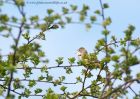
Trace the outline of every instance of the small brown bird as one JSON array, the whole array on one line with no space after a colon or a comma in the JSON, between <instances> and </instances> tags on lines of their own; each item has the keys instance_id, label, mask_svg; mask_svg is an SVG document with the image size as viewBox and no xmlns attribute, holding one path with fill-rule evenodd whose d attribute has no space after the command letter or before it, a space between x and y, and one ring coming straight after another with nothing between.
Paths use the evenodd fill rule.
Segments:
<instances>
[{"instance_id":1,"label":"small brown bird","mask_svg":"<svg viewBox=\"0 0 140 99\"><path fill-rule=\"evenodd\" d=\"M77 53L76 53L78 56L79 60L82 60L86 55L87 57L88 52L87 51L84 47L80 47L77 51Z\"/></svg>"},{"instance_id":2,"label":"small brown bird","mask_svg":"<svg viewBox=\"0 0 140 99\"><path fill-rule=\"evenodd\" d=\"M77 51L77 54L80 61L82 61L82 65L87 68L92 69L98 67L100 68L100 61L98 61L96 54L92 53L87 54L89 53L87 51L84 47L80 47Z\"/></svg>"}]
</instances>

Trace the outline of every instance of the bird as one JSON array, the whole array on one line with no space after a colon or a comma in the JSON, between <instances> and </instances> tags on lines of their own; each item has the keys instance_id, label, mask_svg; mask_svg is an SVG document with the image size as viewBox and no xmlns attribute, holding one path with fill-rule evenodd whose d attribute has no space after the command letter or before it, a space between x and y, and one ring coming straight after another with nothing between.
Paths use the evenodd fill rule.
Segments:
<instances>
[{"instance_id":1,"label":"bird","mask_svg":"<svg viewBox=\"0 0 140 99\"><path fill-rule=\"evenodd\" d=\"M77 51L77 53L76 53L79 59L79 60L83 60L88 54L87 50L83 47L80 47Z\"/></svg>"},{"instance_id":2,"label":"bird","mask_svg":"<svg viewBox=\"0 0 140 99\"><path fill-rule=\"evenodd\" d=\"M77 53L76 53L80 62L82 62L82 65L87 68L91 68L91 69L96 66L99 66L100 64L100 62L99 62L95 53L88 53L86 49L84 47L80 47L77 51Z\"/></svg>"}]
</instances>

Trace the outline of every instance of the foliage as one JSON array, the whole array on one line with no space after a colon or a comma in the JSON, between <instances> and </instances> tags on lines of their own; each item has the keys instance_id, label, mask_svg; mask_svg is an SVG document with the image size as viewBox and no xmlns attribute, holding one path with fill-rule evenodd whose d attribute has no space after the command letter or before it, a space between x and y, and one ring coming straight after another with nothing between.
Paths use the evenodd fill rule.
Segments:
<instances>
[{"instance_id":1,"label":"foliage","mask_svg":"<svg viewBox=\"0 0 140 99\"><path fill-rule=\"evenodd\" d=\"M80 11L76 5L70 5L70 8L62 7L62 14L55 13L54 9L47 9L47 15L42 19L35 15L27 17L25 11L24 13L25 1L23 0L11 0L11 5L16 6L21 16L22 17L9 16L5 13L0 13L0 36L6 39L12 39L14 43L11 45L12 52L9 52L6 58L0 53L0 95L3 96L4 95L6 99L13 99L18 96L19 99L23 97L41 96L44 99L75 99L79 97L86 99L89 97L101 99L105 99L110 98L116 99L127 95L129 89L135 94L134 99L140 99L140 93L136 93L130 86L134 83L140 84L140 73L139 73L132 77L132 72L130 68L140 63L138 56L135 54L140 48L140 38L133 38L133 34L135 30L135 26L129 25L124 32L124 38L118 39L114 36L110 37L111 41L108 43L108 37L112 36L108 28L112 22L111 17L105 17L104 10L108 9L109 5L99 0L101 8L94 10L92 15L87 13L91 10L89 6L84 4ZM89 30L93 24L103 27L102 33L103 37L97 41L95 48L93 52L87 54L82 60L76 61L76 58L72 57L67 59L69 64L66 66L63 65L64 61L64 57L59 57L55 60L58 66L47 66L48 60L45 56L45 52L42 51L40 43L34 42L36 40L46 40L46 33L50 30L56 30L61 27L64 28L66 24L75 23L72 16L69 16L69 14L78 14L79 16L78 22L85 25L86 29ZM66 82L69 76L70 75L74 74L73 69L76 68L82 73L79 76L75 77L75 83L73 79L73 81ZM65 73L56 77L54 77L50 71L56 69L61 70L59 69L65 70ZM73 92L69 91L70 86L75 88L80 84L79 90ZM32 30L38 30L41 31L34 36L32 36L30 32ZM2 0L0 2L0 6L5 6L9 1ZM20 70L21 75L15 78L14 74L18 74ZM117 81L123 82L122 84L115 86ZM44 86L46 87L40 87L39 84L41 83L45 83ZM100 55L104 55L104 57L100 59L99 58ZM20 43L22 39L25 43L21 44ZM60 89L60 91L55 90L56 87ZM102 18L102 22L97 18ZM116 49L121 49L118 53ZM97 75L93 72L95 71L98 73ZM36 78L32 78L34 74ZM16 34L13 30L16 30ZM87 24L87 19L89 21Z\"/></svg>"}]
</instances>

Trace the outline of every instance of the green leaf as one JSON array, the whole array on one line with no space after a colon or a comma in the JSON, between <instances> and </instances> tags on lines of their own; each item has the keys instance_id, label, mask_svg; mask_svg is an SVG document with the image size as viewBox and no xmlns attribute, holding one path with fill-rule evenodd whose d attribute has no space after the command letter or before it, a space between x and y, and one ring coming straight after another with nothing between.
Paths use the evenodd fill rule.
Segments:
<instances>
[{"instance_id":1,"label":"green leaf","mask_svg":"<svg viewBox=\"0 0 140 99\"><path fill-rule=\"evenodd\" d=\"M61 15L59 14L55 14L52 16L55 20L60 19L61 19Z\"/></svg>"},{"instance_id":2,"label":"green leaf","mask_svg":"<svg viewBox=\"0 0 140 99\"><path fill-rule=\"evenodd\" d=\"M120 43L121 45L126 46L126 41L122 39L121 38Z\"/></svg>"},{"instance_id":3,"label":"green leaf","mask_svg":"<svg viewBox=\"0 0 140 99\"><path fill-rule=\"evenodd\" d=\"M41 69L41 73L42 72L48 73L47 66L43 66Z\"/></svg>"},{"instance_id":4,"label":"green leaf","mask_svg":"<svg viewBox=\"0 0 140 99\"><path fill-rule=\"evenodd\" d=\"M71 9L74 11L78 10L77 9L77 6L75 5L70 5Z\"/></svg>"},{"instance_id":5,"label":"green leaf","mask_svg":"<svg viewBox=\"0 0 140 99\"><path fill-rule=\"evenodd\" d=\"M108 48L108 53L111 54L115 53L115 50L113 48L109 47Z\"/></svg>"},{"instance_id":6,"label":"green leaf","mask_svg":"<svg viewBox=\"0 0 140 99\"><path fill-rule=\"evenodd\" d=\"M12 72L14 72L16 68L11 64L8 64L8 65L7 69Z\"/></svg>"},{"instance_id":7,"label":"green leaf","mask_svg":"<svg viewBox=\"0 0 140 99\"><path fill-rule=\"evenodd\" d=\"M32 16L31 18L30 16L30 21L33 22L38 22L39 18L38 16Z\"/></svg>"},{"instance_id":8,"label":"green leaf","mask_svg":"<svg viewBox=\"0 0 140 99\"><path fill-rule=\"evenodd\" d=\"M97 44L100 46L104 46L105 44L105 40L103 39L99 39Z\"/></svg>"},{"instance_id":9,"label":"green leaf","mask_svg":"<svg viewBox=\"0 0 140 99\"><path fill-rule=\"evenodd\" d=\"M129 25L127 29L124 31L125 35L125 38L123 38L127 41L132 39L132 35L135 29L136 28L132 25Z\"/></svg>"},{"instance_id":10,"label":"green leaf","mask_svg":"<svg viewBox=\"0 0 140 99\"><path fill-rule=\"evenodd\" d=\"M73 57L69 58L68 59L70 65L74 64L76 59Z\"/></svg>"},{"instance_id":11,"label":"green leaf","mask_svg":"<svg viewBox=\"0 0 140 99\"><path fill-rule=\"evenodd\" d=\"M42 89L38 88L34 91L35 93L36 94L37 94L42 92Z\"/></svg>"},{"instance_id":12,"label":"green leaf","mask_svg":"<svg viewBox=\"0 0 140 99\"><path fill-rule=\"evenodd\" d=\"M135 29L135 26L131 25L129 25L128 28L129 29L132 31L136 30Z\"/></svg>"},{"instance_id":13,"label":"green leaf","mask_svg":"<svg viewBox=\"0 0 140 99\"><path fill-rule=\"evenodd\" d=\"M94 13L98 15L102 14L101 13L100 10L96 10Z\"/></svg>"},{"instance_id":14,"label":"green leaf","mask_svg":"<svg viewBox=\"0 0 140 99\"><path fill-rule=\"evenodd\" d=\"M47 12L49 15L53 13L54 11L51 9L47 9Z\"/></svg>"},{"instance_id":15,"label":"green leaf","mask_svg":"<svg viewBox=\"0 0 140 99\"><path fill-rule=\"evenodd\" d=\"M115 70L113 73L114 78L116 78L120 80L122 80L122 71L118 70Z\"/></svg>"},{"instance_id":16,"label":"green leaf","mask_svg":"<svg viewBox=\"0 0 140 99\"><path fill-rule=\"evenodd\" d=\"M45 79L46 78L41 75L42 76L38 77L39 82L40 81Z\"/></svg>"},{"instance_id":17,"label":"green leaf","mask_svg":"<svg viewBox=\"0 0 140 99\"><path fill-rule=\"evenodd\" d=\"M7 26L0 26L0 32L5 31L3 30L7 30Z\"/></svg>"},{"instance_id":18,"label":"green leaf","mask_svg":"<svg viewBox=\"0 0 140 99\"><path fill-rule=\"evenodd\" d=\"M24 93L23 93L26 98L28 98L31 93L31 91L29 89L25 88Z\"/></svg>"},{"instance_id":19,"label":"green leaf","mask_svg":"<svg viewBox=\"0 0 140 99\"><path fill-rule=\"evenodd\" d=\"M103 26L107 26L111 24L112 22L111 18L109 17L107 18L106 18L102 24Z\"/></svg>"},{"instance_id":20,"label":"green leaf","mask_svg":"<svg viewBox=\"0 0 140 99\"><path fill-rule=\"evenodd\" d=\"M15 0L17 6L24 6L25 3L24 0Z\"/></svg>"},{"instance_id":21,"label":"green leaf","mask_svg":"<svg viewBox=\"0 0 140 99\"><path fill-rule=\"evenodd\" d=\"M31 62L35 65L38 65L40 62L39 57L35 55L34 55L30 58Z\"/></svg>"},{"instance_id":22,"label":"green leaf","mask_svg":"<svg viewBox=\"0 0 140 99\"><path fill-rule=\"evenodd\" d=\"M43 40L47 39L45 37L45 32L40 32L39 34L39 38L42 40Z\"/></svg>"},{"instance_id":23,"label":"green leaf","mask_svg":"<svg viewBox=\"0 0 140 99\"><path fill-rule=\"evenodd\" d=\"M112 61L118 62L120 57L117 55L113 55L111 58Z\"/></svg>"},{"instance_id":24,"label":"green leaf","mask_svg":"<svg viewBox=\"0 0 140 99\"><path fill-rule=\"evenodd\" d=\"M90 16L90 19L93 24L97 19L96 16Z\"/></svg>"},{"instance_id":25,"label":"green leaf","mask_svg":"<svg viewBox=\"0 0 140 99\"><path fill-rule=\"evenodd\" d=\"M49 93L53 93L53 90L50 88L48 88L47 92Z\"/></svg>"},{"instance_id":26,"label":"green leaf","mask_svg":"<svg viewBox=\"0 0 140 99\"><path fill-rule=\"evenodd\" d=\"M65 17L67 21L67 23L70 23L72 19L70 18L72 17Z\"/></svg>"},{"instance_id":27,"label":"green leaf","mask_svg":"<svg viewBox=\"0 0 140 99\"><path fill-rule=\"evenodd\" d=\"M65 68L67 74L71 74L72 72L72 71L71 67L66 67L68 68Z\"/></svg>"},{"instance_id":28,"label":"green leaf","mask_svg":"<svg viewBox=\"0 0 140 99\"><path fill-rule=\"evenodd\" d=\"M12 22L15 22L16 23L18 19L16 17L12 17Z\"/></svg>"},{"instance_id":29,"label":"green leaf","mask_svg":"<svg viewBox=\"0 0 140 99\"><path fill-rule=\"evenodd\" d=\"M5 23L9 21L9 17L5 14L1 14L0 17L0 21L1 23Z\"/></svg>"},{"instance_id":30,"label":"green leaf","mask_svg":"<svg viewBox=\"0 0 140 99\"><path fill-rule=\"evenodd\" d=\"M54 15L56 16L47 16L43 18L45 19L43 19L47 24L46 23L47 27L47 28L53 23L56 17L60 17L60 15L56 14L59 16Z\"/></svg>"},{"instance_id":31,"label":"green leaf","mask_svg":"<svg viewBox=\"0 0 140 99\"><path fill-rule=\"evenodd\" d=\"M22 17L21 21L24 23L27 21L26 17Z\"/></svg>"},{"instance_id":32,"label":"green leaf","mask_svg":"<svg viewBox=\"0 0 140 99\"><path fill-rule=\"evenodd\" d=\"M70 10L64 7L62 7L62 10L64 14L67 14L69 11Z\"/></svg>"},{"instance_id":33,"label":"green leaf","mask_svg":"<svg viewBox=\"0 0 140 99\"><path fill-rule=\"evenodd\" d=\"M89 10L89 6L88 6L84 4L83 5L83 9L82 10L84 11Z\"/></svg>"},{"instance_id":34,"label":"green leaf","mask_svg":"<svg viewBox=\"0 0 140 99\"><path fill-rule=\"evenodd\" d=\"M59 95L52 93L47 93L43 99L59 99Z\"/></svg>"},{"instance_id":35,"label":"green leaf","mask_svg":"<svg viewBox=\"0 0 140 99\"><path fill-rule=\"evenodd\" d=\"M20 81L19 78L15 78L14 82L13 83L14 90L15 89L23 88L23 86L22 86Z\"/></svg>"},{"instance_id":36,"label":"green leaf","mask_svg":"<svg viewBox=\"0 0 140 99\"><path fill-rule=\"evenodd\" d=\"M52 81L53 80L53 76L47 75L46 80L48 81Z\"/></svg>"},{"instance_id":37,"label":"green leaf","mask_svg":"<svg viewBox=\"0 0 140 99\"><path fill-rule=\"evenodd\" d=\"M131 80L132 78L132 76L128 75L130 76L126 76L124 79L125 82L127 82Z\"/></svg>"},{"instance_id":38,"label":"green leaf","mask_svg":"<svg viewBox=\"0 0 140 99\"><path fill-rule=\"evenodd\" d=\"M28 31L27 33L22 34L22 36L25 38L23 39L29 40L30 38Z\"/></svg>"},{"instance_id":39,"label":"green leaf","mask_svg":"<svg viewBox=\"0 0 140 99\"><path fill-rule=\"evenodd\" d=\"M109 8L109 5L106 3L104 3L103 6L104 9Z\"/></svg>"},{"instance_id":40,"label":"green leaf","mask_svg":"<svg viewBox=\"0 0 140 99\"><path fill-rule=\"evenodd\" d=\"M87 75L88 78L91 78L93 76L91 72L88 72Z\"/></svg>"},{"instance_id":41,"label":"green leaf","mask_svg":"<svg viewBox=\"0 0 140 99\"><path fill-rule=\"evenodd\" d=\"M63 64L63 57L58 57L58 59L54 60L57 62L58 66L62 64Z\"/></svg>"},{"instance_id":42,"label":"green leaf","mask_svg":"<svg viewBox=\"0 0 140 99\"><path fill-rule=\"evenodd\" d=\"M100 86L97 86L97 82L96 81L92 81L92 84L90 88L90 92L93 96L97 96L101 95L100 88L101 90Z\"/></svg>"},{"instance_id":43,"label":"green leaf","mask_svg":"<svg viewBox=\"0 0 140 99\"><path fill-rule=\"evenodd\" d=\"M102 34L106 36L109 35L110 31L109 31L106 29L102 31Z\"/></svg>"},{"instance_id":44,"label":"green leaf","mask_svg":"<svg viewBox=\"0 0 140 99\"><path fill-rule=\"evenodd\" d=\"M86 24L86 28L87 30L91 29L91 24L89 23Z\"/></svg>"},{"instance_id":45,"label":"green leaf","mask_svg":"<svg viewBox=\"0 0 140 99\"><path fill-rule=\"evenodd\" d=\"M77 82L82 82L82 78L80 76L76 78L77 80Z\"/></svg>"},{"instance_id":46,"label":"green leaf","mask_svg":"<svg viewBox=\"0 0 140 99\"><path fill-rule=\"evenodd\" d=\"M63 76L59 77L59 79L60 81L64 81L65 80L65 76Z\"/></svg>"},{"instance_id":47,"label":"green leaf","mask_svg":"<svg viewBox=\"0 0 140 99\"><path fill-rule=\"evenodd\" d=\"M2 95L3 94L5 89L2 87L0 87L0 95Z\"/></svg>"},{"instance_id":48,"label":"green leaf","mask_svg":"<svg viewBox=\"0 0 140 99\"><path fill-rule=\"evenodd\" d=\"M22 99L22 96L18 96L18 99Z\"/></svg>"},{"instance_id":49,"label":"green leaf","mask_svg":"<svg viewBox=\"0 0 140 99\"><path fill-rule=\"evenodd\" d=\"M80 15L80 21L82 21L82 23L85 19L85 15Z\"/></svg>"},{"instance_id":50,"label":"green leaf","mask_svg":"<svg viewBox=\"0 0 140 99\"><path fill-rule=\"evenodd\" d=\"M26 68L25 69L25 73L23 74L25 78L30 77L30 76L32 73L32 69L28 67Z\"/></svg>"},{"instance_id":51,"label":"green leaf","mask_svg":"<svg viewBox=\"0 0 140 99\"><path fill-rule=\"evenodd\" d=\"M117 42L117 38L114 36L111 37L111 38L113 42L113 45L116 47L118 47Z\"/></svg>"},{"instance_id":52,"label":"green leaf","mask_svg":"<svg viewBox=\"0 0 140 99\"><path fill-rule=\"evenodd\" d=\"M67 88L68 87L62 86L60 89L63 91L65 91Z\"/></svg>"},{"instance_id":53,"label":"green leaf","mask_svg":"<svg viewBox=\"0 0 140 99\"><path fill-rule=\"evenodd\" d=\"M27 23L25 26L24 24L24 28L28 30L30 29L30 27Z\"/></svg>"},{"instance_id":54,"label":"green leaf","mask_svg":"<svg viewBox=\"0 0 140 99\"><path fill-rule=\"evenodd\" d=\"M132 41L131 40L131 45L134 46L139 46L140 44L140 38L138 38L136 39Z\"/></svg>"},{"instance_id":55,"label":"green leaf","mask_svg":"<svg viewBox=\"0 0 140 99\"><path fill-rule=\"evenodd\" d=\"M106 62L110 62L111 58L110 60L110 57L106 57L101 60L101 61L105 63Z\"/></svg>"},{"instance_id":56,"label":"green leaf","mask_svg":"<svg viewBox=\"0 0 140 99\"><path fill-rule=\"evenodd\" d=\"M36 85L36 81L34 80L30 80L28 84L29 87L32 87Z\"/></svg>"},{"instance_id":57,"label":"green leaf","mask_svg":"<svg viewBox=\"0 0 140 99\"><path fill-rule=\"evenodd\" d=\"M54 86L61 85L61 81L57 79L58 80L56 80L53 82Z\"/></svg>"},{"instance_id":58,"label":"green leaf","mask_svg":"<svg viewBox=\"0 0 140 99\"><path fill-rule=\"evenodd\" d=\"M45 53L43 51L39 51L38 54L39 57L44 57L45 55Z\"/></svg>"},{"instance_id":59,"label":"green leaf","mask_svg":"<svg viewBox=\"0 0 140 99\"><path fill-rule=\"evenodd\" d=\"M40 24L39 27L42 31L46 31L48 28L46 23L42 24Z\"/></svg>"},{"instance_id":60,"label":"green leaf","mask_svg":"<svg viewBox=\"0 0 140 99\"><path fill-rule=\"evenodd\" d=\"M137 79L139 79L140 81L140 73L137 74Z\"/></svg>"},{"instance_id":61,"label":"green leaf","mask_svg":"<svg viewBox=\"0 0 140 99\"><path fill-rule=\"evenodd\" d=\"M66 23L62 20L57 23L60 24L63 29L64 27L64 26Z\"/></svg>"}]
</instances>

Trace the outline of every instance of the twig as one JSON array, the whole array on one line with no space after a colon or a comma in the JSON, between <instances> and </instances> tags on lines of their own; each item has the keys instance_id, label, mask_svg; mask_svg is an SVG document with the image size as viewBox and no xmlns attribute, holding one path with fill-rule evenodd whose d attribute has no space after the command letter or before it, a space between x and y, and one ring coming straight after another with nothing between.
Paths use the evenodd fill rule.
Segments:
<instances>
[{"instance_id":1,"label":"twig","mask_svg":"<svg viewBox=\"0 0 140 99\"><path fill-rule=\"evenodd\" d=\"M64 66L60 65L62 66L55 66L47 67L46 65L46 69L61 68L74 67L78 67L83 65L62 65ZM21 68L15 68L18 69L24 69L28 68L35 69L42 69L44 67L25 67Z\"/></svg>"},{"instance_id":2,"label":"twig","mask_svg":"<svg viewBox=\"0 0 140 99\"><path fill-rule=\"evenodd\" d=\"M108 46L116 44L121 42L123 40L118 40L120 41L115 41L107 44L106 46L108 47ZM97 54L105 48L105 44L102 48L98 49L95 53ZM135 39L131 40L127 40L126 42L135 41ZM137 48L137 50L140 49L140 48ZM132 53L134 53L133 51Z\"/></svg>"},{"instance_id":3,"label":"twig","mask_svg":"<svg viewBox=\"0 0 140 99\"><path fill-rule=\"evenodd\" d=\"M84 90L85 83L86 81L87 75L89 68L86 69L88 70L86 70L83 82L82 86L82 90Z\"/></svg>"},{"instance_id":4,"label":"twig","mask_svg":"<svg viewBox=\"0 0 140 99\"><path fill-rule=\"evenodd\" d=\"M105 19L104 10L102 0L99 0L101 9L101 14L103 22ZM107 35L105 35L105 44L106 52L105 50L106 56L107 58L108 55L108 48L107 39ZM104 68L106 65L107 67L107 62L105 62L105 63L101 69L100 70L98 74L98 76L99 76L101 72ZM107 27L105 26L102 27L106 30L107 30Z\"/></svg>"},{"instance_id":5,"label":"twig","mask_svg":"<svg viewBox=\"0 0 140 99\"><path fill-rule=\"evenodd\" d=\"M140 46L136 48L132 53L133 54L139 50L140 48Z\"/></svg>"},{"instance_id":6,"label":"twig","mask_svg":"<svg viewBox=\"0 0 140 99\"><path fill-rule=\"evenodd\" d=\"M32 39L27 42L27 45L31 43L33 41L39 37L39 35L36 35L36 36L32 38Z\"/></svg>"},{"instance_id":7,"label":"twig","mask_svg":"<svg viewBox=\"0 0 140 99\"><path fill-rule=\"evenodd\" d=\"M96 96L84 94L80 94L82 93L78 94L81 96L79 97L86 96L91 97L95 99L95 98L99 98Z\"/></svg>"},{"instance_id":8,"label":"twig","mask_svg":"<svg viewBox=\"0 0 140 99\"><path fill-rule=\"evenodd\" d=\"M79 92L73 97L70 99L74 99L81 94L81 93L84 89L85 83L87 76L87 74L89 69L88 67L85 73L84 79L82 83L82 88L80 92Z\"/></svg>"},{"instance_id":9,"label":"twig","mask_svg":"<svg viewBox=\"0 0 140 99\"><path fill-rule=\"evenodd\" d=\"M9 90L19 95L23 95L22 94L14 90L11 89ZM9 89L8 88L0 84L1 87L5 89Z\"/></svg>"},{"instance_id":10,"label":"twig","mask_svg":"<svg viewBox=\"0 0 140 99\"><path fill-rule=\"evenodd\" d=\"M17 39L15 41L15 47L13 57L13 61L12 65L15 66L16 62L16 55L19 42L22 32L22 28L24 24L22 21L20 28L19 26L19 33ZM11 89L11 85L13 77L13 71L11 71L10 76L9 82L8 83L7 96L6 97L8 98L10 94ZM21 10L18 5L17 7L23 18L24 16L25 18L25 12L24 14L23 9ZM16 1L14 0L14 1L16 5Z\"/></svg>"},{"instance_id":11,"label":"twig","mask_svg":"<svg viewBox=\"0 0 140 99\"><path fill-rule=\"evenodd\" d=\"M112 91L107 93L107 94L100 98L103 99L107 99L108 96L110 96L114 93L118 91L118 90L122 88L125 89L129 87L126 85L130 83L131 84L136 81L140 81L137 79L133 79L128 81L116 88L115 87L113 91L112 89ZM127 86L126 87L123 88L123 87L123 86Z\"/></svg>"},{"instance_id":12,"label":"twig","mask_svg":"<svg viewBox=\"0 0 140 99\"><path fill-rule=\"evenodd\" d=\"M50 81L36 80L34 80L35 82L46 83L56 83L54 81L50 82ZM24 82L28 82L33 80L30 79L18 79L18 81L22 82L20 81ZM76 84L76 82L61 82L61 84ZM12 81L16 81L16 79L12 79ZM3 80L1 79L0 81L5 81L7 80Z\"/></svg>"},{"instance_id":13,"label":"twig","mask_svg":"<svg viewBox=\"0 0 140 99\"><path fill-rule=\"evenodd\" d=\"M135 95L135 96L139 96L138 95L131 87L130 85L129 88Z\"/></svg>"}]
</instances>

